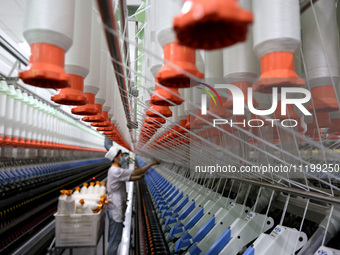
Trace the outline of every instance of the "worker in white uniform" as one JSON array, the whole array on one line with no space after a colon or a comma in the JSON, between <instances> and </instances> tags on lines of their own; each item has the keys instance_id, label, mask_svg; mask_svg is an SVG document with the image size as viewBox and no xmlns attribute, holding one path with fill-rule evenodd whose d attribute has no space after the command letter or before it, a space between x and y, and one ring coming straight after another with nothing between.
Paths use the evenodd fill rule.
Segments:
<instances>
[{"instance_id":1,"label":"worker in white uniform","mask_svg":"<svg viewBox=\"0 0 340 255\"><path fill-rule=\"evenodd\" d=\"M135 170L123 169L120 163L122 156L122 151L112 146L109 151L106 153L105 157L111 160L113 164L108 170L107 185L107 196L109 203L107 212L109 220L109 240L108 255L116 255L122 236L123 224L125 215L126 205L127 200L126 193L125 182L130 181L135 181L139 180L143 178L146 172L151 166L159 164L159 162L155 161L145 166Z\"/></svg>"}]
</instances>

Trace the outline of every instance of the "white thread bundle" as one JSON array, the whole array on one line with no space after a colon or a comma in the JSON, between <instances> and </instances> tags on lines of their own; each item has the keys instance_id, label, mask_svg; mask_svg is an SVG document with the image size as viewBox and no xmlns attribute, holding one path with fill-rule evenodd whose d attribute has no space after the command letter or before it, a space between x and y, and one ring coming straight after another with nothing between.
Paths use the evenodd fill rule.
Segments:
<instances>
[{"instance_id":1,"label":"white thread bundle","mask_svg":"<svg viewBox=\"0 0 340 255\"><path fill-rule=\"evenodd\" d=\"M75 4L74 0L29 0L27 2L24 23L24 31L23 33L25 38L29 44L40 43L46 43L58 46L66 51L71 47L72 43L73 34L74 12Z\"/></svg>"},{"instance_id":2,"label":"white thread bundle","mask_svg":"<svg viewBox=\"0 0 340 255\"><path fill-rule=\"evenodd\" d=\"M185 119L186 119L185 109L183 108L185 108L183 102L181 105L177 106L178 112L178 117L180 120ZM184 97L185 93L185 90L190 90L190 88L186 89L179 89L179 94L180 92L181 97Z\"/></svg>"},{"instance_id":3,"label":"white thread bundle","mask_svg":"<svg viewBox=\"0 0 340 255\"><path fill-rule=\"evenodd\" d=\"M253 5L254 23L253 30L254 50L258 57L261 57L269 53L282 51L294 53L301 43L300 30L300 20L299 1L293 0L253 0Z\"/></svg>"},{"instance_id":4,"label":"white thread bundle","mask_svg":"<svg viewBox=\"0 0 340 255\"><path fill-rule=\"evenodd\" d=\"M106 83L107 61L108 53L107 49L106 40L103 33L102 32L101 38L101 42L100 61L100 89L97 94L95 99L95 103L98 104L104 105L104 104L106 100L106 88L107 84Z\"/></svg>"},{"instance_id":5,"label":"white thread bundle","mask_svg":"<svg viewBox=\"0 0 340 255\"><path fill-rule=\"evenodd\" d=\"M160 0L156 1L156 2L157 15L155 15L159 18L155 21L159 23L159 29L156 34L157 39L161 46L163 47L167 44L173 42L175 39L175 34L173 28L173 20L174 16L181 12L182 0L158 1Z\"/></svg>"},{"instance_id":6,"label":"white thread bundle","mask_svg":"<svg viewBox=\"0 0 340 255\"><path fill-rule=\"evenodd\" d=\"M230 83L242 81L247 82L252 82L256 79L257 75L256 70L257 63L257 59L253 51L253 38L251 26L248 30L247 40L244 42L238 43L234 45L223 50L223 65L224 77L226 82ZM246 9L251 10L251 5L250 0L244 0L239 2L241 6Z\"/></svg>"},{"instance_id":7,"label":"white thread bundle","mask_svg":"<svg viewBox=\"0 0 340 255\"><path fill-rule=\"evenodd\" d=\"M15 99L14 107L13 130L12 136L18 138L20 133L21 127L21 113L22 113L21 109L22 103L22 99L23 99L21 90L18 88L15 90L16 94L14 97Z\"/></svg>"},{"instance_id":8,"label":"white thread bundle","mask_svg":"<svg viewBox=\"0 0 340 255\"><path fill-rule=\"evenodd\" d=\"M146 37L150 37L151 42L151 46L150 49L153 54L150 58L150 69L154 76L155 77L157 73L160 69L162 65L162 60L161 62L162 55L163 53L162 48L157 41L156 36L157 31L161 29L162 28L162 24L164 20L158 13L160 8L164 8L162 6L163 2L158 0L151 0L150 3L151 7L150 7L149 11L147 10L146 16L148 23L147 27L148 25L150 28L150 34L147 34ZM154 57L158 55L158 58Z\"/></svg>"},{"instance_id":9,"label":"white thread bundle","mask_svg":"<svg viewBox=\"0 0 340 255\"><path fill-rule=\"evenodd\" d=\"M219 78L223 76L223 57L222 50L213 50L211 51L205 51L205 78Z\"/></svg>"},{"instance_id":10,"label":"white thread bundle","mask_svg":"<svg viewBox=\"0 0 340 255\"><path fill-rule=\"evenodd\" d=\"M90 56L89 52L91 47L91 26L92 4L92 0L75 0L74 29L73 44L67 53L65 59L65 70L68 74L72 74L80 76L85 78L88 75L90 66Z\"/></svg>"},{"instance_id":11,"label":"white thread bundle","mask_svg":"<svg viewBox=\"0 0 340 255\"><path fill-rule=\"evenodd\" d=\"M196 66L198 70L202 73L206 72L205 71L205 63L202 56L200 51L198 50L196 50Z\"/></svg>"},{"instance_id":12,"label":"white thread bundle","mask_svg":"<svg viewBox=\"0 0 340 255\"><path fill-rule=\"evenodd\" d=\"M91 30L91 39L90 60L91 58L90 67L90 71L85 80L84 81L84 92L88 93L97 94L99 90L100 86L99 80L100 78L100 47L101 39L100 41L101 32L100 34L101 28L97 19L98 19L98 15L94 9L92 9ZM95 4L93 1L93 6L94 8Z\"/></svg>"},{"instance_id":13,"label":"white thread bundle","mask_svg":"<svg viewBox=\"0 0 340 255\"><path fill-rule=\"evenodd\" d=\"M201 106L201 97L202 93L206 94L202 90L195 87L191 87L190 90L191 88L192 97L191 102L192 102L197 105L200 106ZM196 108L195 106L194 106L193 107L194 112Z\"/></svg>"},{"instance_id":14,"label":"white thread bundle","mask_svg":"<svg viewBox=\"0 0 340 255\"><path fill-rule=\"evenodd\" d=\"M119 88L116 79L115 75L114 78L114 86L112 87L113 91L111 102L112 106L110 110L110 112L113 116L112 117L112 123L117 124L117 119L119 118L118 107L118 106L120 103L121 102Z\"/></svg>"},{"instance_id":15,"label":"white thread bundle","mask_svg":"<svg viewBox=\"0 0 340 255\"><path fill-rule=\"evenodd\" d=\"M113 96L113 81L112 77L113 73L113 68L110 56L109 57L109 53L107 56L106 75L106 100L104 105L103 106L103 111L105 111L109 112L112 106L111 107L111 103Z\"/></svg>"},{"instance_id":16,"label":"white thread bundle","mask_svg":"<svg viewBox=\"0 0 340 255\"><path fill-rule=\"evenodd\" d=\"M170 107L170 108L172 112L172 116L171 118L172 124L178 124L180 123L180 119L178 117L178 107L176 106L172 106L174 107Z\"/></svg>"},{"instance_id":17,"label":"white thread bundle","mask_svg":"<svg viewBox=\"0 0 340 255\"><path fill-rule=\"evenodd\" d=\"M150 100L150 95L146 89L143 89L142 92L142 100L140 101L144 102L145 105L145 109L143 106L143 111L145 112L147 111L150 104L149 102Z\"/></svg>"},{"instance_id":18,"label":"white thread bundle","mask_svg":"<svg viewBox=\"0 0 340 255\"><path fill-rule=\"evenodd\" d=\"M143 91L143 95L145 95L145 100L143 99L147 105L150 104L146 101L150 100L150 92L146 89L153 89L154 87L154 76L151 70L150 71L151 64L151 60L152 56L146 52L142 51L144 55L143 54L142 67L142 75L143 73L142 82L142 86L144 86ZM146 25L144 29L144 33L143 48L148 49L150 49L152 43L150 33L151 35L151 21L150 8L146 10Z\"/></svg>"},{"instance_id":19,"label":"white thread bundle","mask_svg":"<svg viewBox=\"0 0 340 255\"><path fill-rule=\"evenodd\" d=\"M127 121L126 121L124 109L120 99L119 97L118 110L118 118L116 119L117 123L116 125L118 129L120 134L126 139L125 133L122 133L126 130L127 132L126 124L127 126ZM122 117L123 116L125 117Z\"/></svg>"},{"instance_id":20,"label":"white thread bundle","mask_svg":"<svg viewBox=\"0 0 340 255\"><path fill-rule=\"evenodd\" d=\"M223 77L224 64L223 59L224 57L223 50L214 50L210 51L205 51L205 78L207 79L211 78L215 78L214 84L210 84L208 79L206 82L212 86L217 83L223 83L221 77ZM224 89L217 89L218 94L222 97L227 98L228 96L228 91ZM219 78L218 81L221 80L220 82L217 82L216 78ZM198 104L200 105L199 101Z\"/></svg>"},{"instance_id":21,"label":"white thread bundle","mask_svg":"<svg viewBox=\"0 0 340 255\"><path fill-rule=\"evenodd\" d=\"M196 89L194 88L191 87L191 88L184 89L184 100L185 98L184 105L184 109L187 114L190 112L194 111L194 107L188 102L191 102L192 100L192 90Z\"/></svg>"},{"instance_id":22,"label":"white thread bundle","mask_svg":"<svg viewBox=\"0 0 340 255\"><path fill-rule=\"evenodd\" d=\"M340 87L338 85L340 75L339 70L339 45L337 24L335 2L334 0L329 0L325 1L318 1L303 14L302 17L303 53L306 66L306 75L309 81L310 86L313 87L325 85L333 85L332 76L335 83L336 87ZM313 6L315 11L315 16L313 10Z\"/></svg>"},{"instance_id":23,"label":"white thread bundle","mask_svg":"<svg viewBox=\"0 0 340 255\"><path fill-rule=\"evenodd\" d=\"M20 138L26 138L27 131L28 127L27 123L28 121L28 116L29 100L28 95L25 91L22 93L23 97L23 101L21 110L22 116L21 115L22 123L22 128L20 132ZM51 123L48 119L47 121L50 127L51 127ZM51 108L50 106L49 108ZM1 135L1 131L0 133Z\"/></svg>"},{"instance_id":24,"label":"white thread bundle","mask_svg":"<svg viewBox=\"0 0 340 255\"><path fill-rule=\"evenodd\" d=\"M9 85L8 88L6 103L6 115L7 119L5 120L5 124L4 135L7 136L12 136L13 127L14 115L14 110L15 98L14 100L15 93L15 89L13 85ZM9 93L10 91L10 95Z\"/></svg>"}]
</instances>

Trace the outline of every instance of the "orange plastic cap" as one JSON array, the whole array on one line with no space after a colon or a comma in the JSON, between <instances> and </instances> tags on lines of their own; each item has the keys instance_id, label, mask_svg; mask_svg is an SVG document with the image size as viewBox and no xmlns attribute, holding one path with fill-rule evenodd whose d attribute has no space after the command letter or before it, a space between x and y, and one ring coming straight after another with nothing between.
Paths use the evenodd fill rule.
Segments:
<instances>
[{"instance_id":1,"label":"orange plastic cap","mask_svg":"<svg viewBox=\"0 0 340 255\"><path fill-rule=\"evenodd\" d=\"M80 199L79 202L82 206L85 202L84 199Z\"/></svg>"},{"instance_id":2,"label":"orange plastic cap","mask_svg":"<svg viewBox=\"0 0 340 255\"><path fill-rule=\"evenodd\" d=\"M95 105L95 95L91 93L84 93L88 100L88 104L80 106L75 107L71 109L72 114L79 115L86 115L84 116L90 115L90 116L98 114L98 111Z\"/></svg>"},{"instance_id":3,"label":"orange plastic cap","mask_svg":"<svg viewBox=\"0 0 340 255\"><path fill-rule=\"evenodd\" d=\"M287 105L286 110L286 115L281 115L281 101L279 101L276 109L274 113L275 114L275 118L282 120L285 119L293 119L298 120L300 118L298 114L295 112L294 105L290 104Z\"/></svg>"},{"instance_id":4,"label":"orange plastic cap","mask_svg":"<svg viewBox=\"0 0 340 255\"><path fill-rule=\"evenodd\" d=\"M158 129L158 128L162 127L162 124L154 122L155 123L146 123L146 121L143 125L143 127L153 129L154 128Z\"/></svg>"},{"instance_id":5,"label":"orange plastic cap","mask_svg":"<svg viewBox=\"0 0 340 255\"><path fill-rule=\"evenodd\" d=\"M182 129L185 128L185 127L187 123L187 121L185 118L184 120L180 120L180 126L178 132L182 133L183 134L188 131L184 130L186 129Z\"/></svg>"},{"instance_id":6,"label":"orange plastic cap","mask_svg":"<svg viewBox=\"0 0 340 255\"><path fill-rule=\"evenodd\" d=\"M191 129L191 125L189 124L191 124L190 119L191 118L190 115L187 115L187 121L185 125L185 127L188 131L189 130Z\"/></svg>"},{"instance_id":7,"label":"orange plastic cap","mask_svg":"<svg viewBox=\"0 0 340 255\"><path fill-rule=\"evenodd\" d=\"M329 113L327 112L318 112L317 111L316 116L317 117L313 116L313 122L311 124L307 124L314 128L317 128L316 122L316 118L318 123L319 128L324 128L331 127L332 125L329 118Z\"/></svg>"},{"instance_id":8,"label":"orange plastic cap","mask_svg":"<svg viewBox=\"0 0 340 255\"><path fill-rule=\"evenodd\" d=\"M56 103L64 105L85 105L89 102L87 98L83 92L84 82L84 78L80 76L72 74L69 74L70 84L71 82L71 87L58 90L57 94L51 97L51 100L55 102Z\"/></svg>"},{"instance_id":9,"label":"orange plastic cap","mask_svg":"<svg viewBox=\"0 0 340 255\"><path fill-rule=\"evenodd\" d=\"M209 101L209 110L211 113L216 115L222 118L224 118L226 119L232 116L232 114L228 111L226 107L222 105L221 104L217 98L218 97L214 97L214 99L210 98ZM209 119L214 119L216 118L212 115L207 115Z\"/></svg>"},{"instance_id":10,"label":"orange plastic cap","mask_svg":"<svg viewBox=\"0 0 340 255\"><path fill-rule=\"evenodd\" d=\"M67 190L66 192L67 196L71 196L73 191L71 190Z\"/></svg>"},{"instance_id":11,"label":"orange plastic cap","mask_svg":"<svg viewBox=\"0 0 340 255\"><path fill-rule=\"evenodd\" d=\"M284 87L300 87L305 85L305 81L298 76L295 72L294 67L294 53L288 52L274 52L264 55L261 59L261 75L259 79L254 87L254 90L259 92L266 93L272 93L272 88L275 87L279 88Z\"/></svg>"},{"instance_id":12,"label":"orange plastic cap","mask_svg":"<svg viewBox=\"0 0 340 255\"><path fill-rule=\"evenodd\" d=\"M331 119L331 122L332 124L329 130L327 131L330 132L340 132L340 119Z\"/></svg>"},{"instance_id":13,"label":"orange plastic cap","mask_svg":"<svg viewBox=\"0 0 340 255\"><path fill-rule=\"evenodd\" d=\"M313 101L313 105L311 101L310 105L309 103L308 109L312 114L313 110L313 106L314 106L315 110L319 112L328 112L335 111L339 110L339 106L337 100L336 93L335 95L334 87L331 85L326 85L324 86L320 86L312 88L311 91Z\"/></svg>"},{"instance_id":14,"label":"orange plastic cap","mask_svg":"<svg viewBox=\"0 0 340 255\"><path fill-rule=\"evenodd\" d=\"M235 82L231 83L231 84L236 86L242 90L244 97L244 102L247 106L248 102L248 96L247 98L248 93L248 91L247 93L248 88L252 86L252 84L251 82L243 81L238 81L240 82ZM233 101L232 97L228 97L230 98L225 98L225 101L221 100L223 101L223 105L229 109L232 109L233 105ZM231 96L230 92L229 95Z\"/></svg>"},{"instance_id":15,"label":"orange plastic cap","mask_svg":"<svg viewBox=\"0 0 340 255\"><path fill-rule=\"evenodd\" d=\"M113 128L110 126L106 126L108 127L99 127L98 126L97 131L108 131L106 132L110 131L113 131Z\"/></svg>"},{"instance_id":16,"label":"orange plastic cap","mask_svg":"<svg viewBox=\"0 0 340 255\"><path fill-rule=\"evenodd\" d=\"M64 69L65 50L57 46L49 44L43 43L36 43L30 45L31 51L31 55L29 60L29 64L26 70L19 73L19 78L23 80L24 83L32 85L37 87L48 88L65 88L70 86L69 78Z\"/></svg>"},{"instance_id":17,"label":"orange plastic cap","mask_svg":"<svg viewBox=\"0 0 340 255\"><path fill-rule=\"evenodd\" d=\"M94 182L90 182L90 186L94 186L96 184Z\"/></svg>"},{"instance_id":18,"label":"orange plastic cap","mask_svg":"<svg viewBox=\"0 0 340 255\"><path fill-rule=\"evenodd\" d=\"M84 188L85 187L88 187L88 183L83 183Z\"/></svg>"},{"instance_id":19,"label":"orange plastic cap","mask_svg":"<svg viewBox=\"0 0 340 255\"><path fill-rule=\"evenodd\" d=\"M105 121L101 122L95 122L91 123L91 126L96 127L110 127L110 131L111 130L111 126L109 122Z\"/></svg>"},{"instance_id":20,"label":"orange plastic cap","mask_svg":"<svg viewBox=\"0 0 340 255\"><path fill-rule=\"evenodd\" d=\"M75 189L75 191L80 191L80 187L78 185Z\"/></svg>"},{"instance_id":21,"label":"orange plastic cap","mask_svg":"<svg viewBox=\"0 0 340 255\"><path fill-rule=\"evenodd\" d=\"M182 104L184 100L179 97L180 95L178 89L179 88L167 88L169 91L157 85L155 85L155 92L151 95L150 102L152 104L156 105L169 106L178 105Z\"/></svg>"},{"instance_id":22,"label":"orange plastic cap","mask_svg":"<svg viewBox=\"0 0 340 255\"><path fill-rule=\"evenodd\" d=\"M194 127L196 128L200 128L207 124L204 120L204 119L208 119L207 115L202 115L201 113L201 109L196 109L196 113L197 117L194 120Z\"/></svg>"},{"instance_id":23,"label":"orange plastic cap","mask_svg":"<svg viewBox=\"0 0 340 255\"><path fill-rule=\"evenodd\" d=\"M151 124L155 122L158 123L165 124L166 122L167 121L163 118L159 117L146 117L144 121L145 121L145 123Z\"/></svg>"},{"instance_id":24,"label":"orange plastic cap","mask_svg":"<svg viewBox=\"0 0 340 255\"><path fill-rule=\"evenodd\" d=\"M199 78L204 78L204 74L198 71L196 64L196 54L194 49L181 45L177 41L164 45L164 59L170 62L174 65L195 76ZM162 67L160 71L156 74L156 79L158 79L159 83L167 87L186 88L190 87L190 78L181 71L176 69L169 65L165 62Z\"/></svg>"},{"instance_id":25,"label":"orange plastic cap","mask_svg":"<svg viewBox=\"0 0 340 255\"><path fill-rule=\"evenodd\" d=\"M104 122L106 120L102 114L102 105L98 104L95 104L96 108L97 108L98 114L97 114L93 116L86 116L81 119L85 122Z\"/></svg>"},{"instance_id":26,"label":"orange plastic cap","mask_svg":"<svg viewBox=\"0 0 340 255\"><path fill-rule=\"evenodd\" d=\"M102 181L101 186L106 186L106 184L107 183L103 182Z\"/></svg>"},{"instance_id":27,"label":"orange plastic cap","mask_svg":"<svg viewBox=\"0 0 340 255\"><path fill-rule=\"evenodd\" d=\"M66 195L67 190L60 190L61 195Z\"/></svg>"},{"instance_id":28,"label":"orange plastic cap","mask_svg":"<svg viewBox=\"0 0 340 255\"><path fill-rule=\"evenodd\" d=\"M169 107L167 106L165 106L151 105L150 108L146 113L147 116L152 117L163 117L160 115L163 115L165 117L171 117L172 115L172 113Z\"/></svg>"},{"instance_id":29,"label":"orange plastic cap","mask_svg":"<svg viewBox=\"0 0 340 255\"><path fill-rule=\"evenodd\" d=\"M252 13L240 7L237 0L186 0L184 3L181 14L174 18L174 27L177 37L181 44L186 45L192 48L196 48L209 50L223 48L245 40L247 35L248 27L253 21Z\"/></svg>"}]
</instances>

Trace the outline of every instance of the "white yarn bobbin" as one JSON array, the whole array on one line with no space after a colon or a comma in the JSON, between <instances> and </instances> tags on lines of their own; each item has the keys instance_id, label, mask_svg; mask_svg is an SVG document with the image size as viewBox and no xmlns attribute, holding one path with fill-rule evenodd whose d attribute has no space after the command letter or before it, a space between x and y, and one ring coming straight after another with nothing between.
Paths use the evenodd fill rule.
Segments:
<instances>
[{"instance_id":1,"label":"white yarn bobbin","mask_svg":"<svg viewBox=\"0 0 340 255\"><path fill-rule=\"evenodd\" d=\"M155 1L155 7L157 11L157 15L155 16L158 30L156 32L156 36L158 41L162 48L167 44L173 42L175 39L175 33L173 29L173 18L176 14L180 13L181 9L182 0L172 0L170 1Z\"/></svg>"},{"instance_id":2,"label":"white yarn bobbin","mask_svg":"<svg viewBox=\"0 0 340 255\"><path fill-rule=\"evenodd\" d=\"M111 60L111 58L108 53L107 57L106 74L106 100L103 106L103 111L109 112L111 108L111 103L113 96L113 87L112 80L113 68Z\"/></svg>"},{"instance_id":3,"label":"white yarn bobbin","mask_svg":"<svg viewBox=\"0 0 340 255\"><path fill-rule=\"evenodd\" d=\"M99 23L98 22L98 13L94 10L96 9L92 8L91 31L91 39L90 60L91 58L90 67L90 71L86 78L84 82L84 92L87 93L97 94L100 88L100 82L99 84L100 76L100 63L101 35L101 28ZM94 8L95 4L93 1L93 6Z\"/></svg>"},{"instance_id":4,"label":"white yarn bobbin","mask_svg":"<svg viewBox=\"0 0 340 255\"><path fill-rule=\"evenodd\" d=\"M327 1L321 1L314 4L302 15L303 51L306 68L306 78L308 79L311 90L314 106L317 111L334 111L338 110L338 102L334 86L340 93L339 84L340 77L339 64L339 45L337 23L335 4L335 0L329 0ZM312 105L308 108L312 110Z\"/></svg>"},{"instance_id":5,"label":"white yarn bobbin","mask_svg":"<svg viewBox=\"0 0 340 255\"><path fill-rule=\"evenodd\" d=\"M252 29L248 29L247 40L236 44L223 50L223 67L224 77L227 83L240 82L254 82L257 77L256 66L258 64L257 59L253 51L253 40ZM239 2L243 8L251 10L251 5L250 0L243 0Z\"/></svg>"},{"instance_id":6,"label":"white yarn bobbin","mask_svg":"<svg viewBox=\"0 0 340 255\"><path fill-rule=\"evenodd\" d=\"M84 78L88 75L90 66L90 54L89 54L91 46L91 32L92 10L92 0L75 0L74 28L73 43L71 47L68 51L65 58L65 69L68 74L72 74L80 76Z\"/></svg>"},{"instance_id":7,"label":"white yarn bobbin","mask_svg":"<svg viewBox=\"0 0 340 255\"><path fill-rule=\"evenodd\" d=\"M194 111L194 107L189 103L192 102L192 91L196 88L189 88L184 90L184 100L185 98L184 105L184 109L187 115L188 113L189 115L189 113Z\"/></svg>"},{"instance_id":8,"label":"white yarn bobbin","mask_svg":"<svg viewBox=\"0 0 340 255\"><path fill-rule=\"evenodd\" d=\"M266 0L253 0L254 26L253 25L254 51L261 60L261 76L255 86L255 90L266 93L271 93L273 87L300 87L304 85L304 81L295 73L294 66L294 53L301 43L300 32L300 17L299 2L294 0L280 0L276 1Z\"/></svg>"},{"instance_id":9,"label":"white yarn bobbin","mask_svg":"<svg viewBox=\"0 0 340 255\"><path fill-rule=\"evenodd\" d=\"M107 61L108 53L107 48L106 41L102 32L101 42L100 61L100 89L96 96L95 102L98 104L104 105L104 104L106 100L106 85L107 79L106 75L107 69Z\"/></svg>"},{"instance_id":10,"label":"white yarn bobbin","mask_svg":"<svg viewBox=\"0 0 340 255\"><path fill-rule=\"evenodd\" d=\"M69 76L70 83L71 87L60 90L50 99L58 104L71 105L86 105L89 101L83 92L84 84L84 78L89 74L90 56L89 52L90 48L91 24L92 4L91 0L75 0L76 6L75 10L74 25L75 30L73 44L66 55L65 62L65 70Z\"/></svg>"},{"instance_id":11,"label":"white yarn bobbin","mask_svg":"<svg viewBox=\"0 0 340 255\"><path fill-rule=\"evenodd\" d=\"M31 51L30 62L26 69L19 73L19 77L26 83L37 87L48 88L64 88L69 87L69 78L64 70L65 52L71 47L72 43L74 20L74 10L75 4L74 0L62 0L58 1L48 0L29 0L26 5L24 23L24 29L23 33L25 38L30 45Z\"/></svg>"},{"instance_id":12,"label":"white yarn bobbin","mask_svg":"<svg viewBox=\"0 0 340 255\"><path fill-rule=\"evenodd\" d=\"M75 3L74 0L60 0L56 1L52 0L27 0L23 33L25 38L29 44L40 43L46 43L58 46L66 51L70 48L72 44Z\"/></svg>"},{"instance_id":13,"label":"white yarn bobbin","mask_svg":"<svg viewBox=\"0 0 340 255\"><path fill-rule=\"evenodd\" d=\"M151 0L150 3L150 11L147 10L147 16L146 14L148 25L149 27L150 25L150 34L146 36L150 36L151 44L150 51L159 58L157 58L153 56L150 57L150 68L155 78L157 72L159 71L162 65L162 61L161 60L163 52L162 53L162 48L158 42L156 37L157 31L159 31L162 27L165 19L158 13L160 8L163 8L162 4L164 4L163 2L156 0Z\"/></svg>"},{"instance_id":14,"label":"white yarn bobbin","mask_svg":"<svg viewBox=\"0 0 340 255\"><path fill-rule=\"evenodd\" d=\"M254 49L256 53L260 58L269 53L281 51L285 51L294 53L301 43L300 30L300 19L299 2L294 0L279 0L275 1L269 0L254 0L252 4L255 22L253 26L254 36Z\"/></svg>"},{"instance_id":15,"label":"white yarn bobbin","mask_svg":"<svg viewBox=\"0 0 340 255\"><path fill-rule=\"evenodd\" d=\"M223 59L223 55L222 50L212 50L210 51L205 51L205 62L204 66L205 68L205 77L206 79L213 78L221 78L223 75L223 64L224 66Z\"/></svg>"},{"instance_id":16,"label":"white yarn bobbin","mask_svg":"<svg viewBox=\"0 0 340 255\"><path fill-rule=\"evenodd\" d=\"M178 117L180 120L188 118L187 117L185 111L185 105L183 102L181 105L177 106L178 113ZM190 90L190 88L188 89L179 89L179 92L182 97L184 97L185 93L185 90Z\"/></svg>"}]
</instances>

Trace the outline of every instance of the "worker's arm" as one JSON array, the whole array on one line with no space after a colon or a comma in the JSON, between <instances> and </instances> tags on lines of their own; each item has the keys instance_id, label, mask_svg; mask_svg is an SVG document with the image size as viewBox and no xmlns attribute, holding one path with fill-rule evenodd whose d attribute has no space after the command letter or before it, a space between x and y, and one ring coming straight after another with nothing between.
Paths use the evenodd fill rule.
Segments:
<instances>
[{"instance_id":1,"label":"worker's arm","mask_svg":"<svg viewBox=\"0 0 340 255\"><path fill-rule=\"evenodd\" d=\"M140 174L142 175L132 176L131 176L129 181L137 181L143 178L144 176L144 174Z\"/></svg>"},{"instance_id":2,"label":"worker's arm","mask_svg":"<svg viewBox=\"0 0 340 255\"><path fill-rule=\"evenodd\" d=\"M137 176L145 174L148 169L152 166L154 165L158 165L159 163L158 161L154 161L154 162L148 164L140 168L133 171L132 170L131 176L130 178L134 176Z\"/></svg>"}]
</instances>

